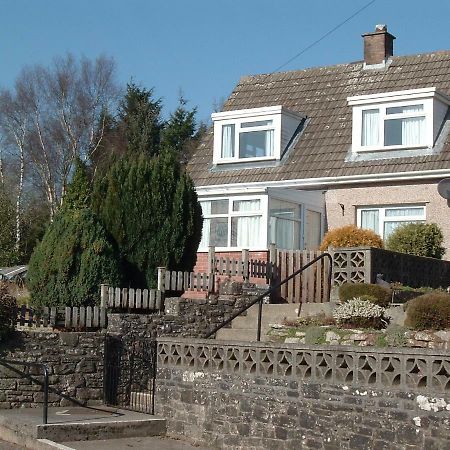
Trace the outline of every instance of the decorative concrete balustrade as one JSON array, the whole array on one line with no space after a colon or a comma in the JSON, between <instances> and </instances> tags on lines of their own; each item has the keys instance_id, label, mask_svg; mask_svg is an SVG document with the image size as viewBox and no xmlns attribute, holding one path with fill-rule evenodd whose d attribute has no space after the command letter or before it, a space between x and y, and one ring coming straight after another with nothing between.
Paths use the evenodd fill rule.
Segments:
<instances>
[{"instance_id":1,"label":"decorative concrete balustrade","mask_svg":"<svg viewBox=\"0 0 450 450\"><path fill-rule=\"evenodd\" d=\"M406 349L391 350L370 348L332 348L325 346L307 346L303 344L301 348L288 344L274 344L215 342L200 340L186 341L175 338L160 338L158 348L158 367L171 367L186 368L196 371L219 371L223 373L264 377L284 378L307 381L312 383L345 384L351 386L391 389L426 391L438 393L450 393L450 355L446 351Z\"/></svg>"}]
</instances>

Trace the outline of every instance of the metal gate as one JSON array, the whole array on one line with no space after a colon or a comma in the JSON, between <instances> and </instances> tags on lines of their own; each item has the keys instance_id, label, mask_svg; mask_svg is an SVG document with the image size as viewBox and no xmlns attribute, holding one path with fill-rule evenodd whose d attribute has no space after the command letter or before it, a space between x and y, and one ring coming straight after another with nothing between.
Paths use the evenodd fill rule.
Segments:
<instances>
[{"instance_id":1,"label":"metal gate","mask_svg":"<svg viewBox=\"0 0 450 450\"><path fill-rule=\"evenodd\" d=\"M104 404L154 415L156 368L156 353L157 345L156 340L148 339L142 339L130 341L107 335L105 343L104 391Z\"/></svg>"}]
</instances>

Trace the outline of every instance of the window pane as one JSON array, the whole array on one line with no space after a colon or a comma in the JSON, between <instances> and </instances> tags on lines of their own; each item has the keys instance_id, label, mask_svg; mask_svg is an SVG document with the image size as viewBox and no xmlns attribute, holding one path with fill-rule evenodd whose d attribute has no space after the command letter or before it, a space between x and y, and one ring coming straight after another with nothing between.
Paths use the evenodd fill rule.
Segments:
<instances>
[{"instance_id":1,"label":"window pane","mask_svg":"<svg viewBox=\"0 0 450 450\"><path fill-rule=\"evenodd\" d=\"M218 200L204 201L200 202L200 203L202 210L203 216L206 216L218 214L228 214L228 204L229 200L227 199L225 200Z\"/></svg>"},{"instance_id":2,"label":"window pane","mask_svg":"<svg viewBox=\"0 0 450 450\"><path fill-rule=\"evenodd\" d=\"M264 121L259 121L247 122L241 123L241 128L255 127L260 126L267 126L272 125L273 121L271 120L266 120Z\"/></svg>"},{"instance_id":3,"label":"window pane","mask_svg":"<svg viewBox=\"0 0 450 450\"><path fill-rule=\"evenodd\" d=\"M361 228L365 229L369 229L373 231L378 234L379 234L379 210L361 210Z\"/></svg>"},{"instance_id":4,"label":"window pane","mask_svg":"<svg viewBox=\"0 0 450 450\"><path fill-rule=\"evenodd\" d=\"M209 245L221 247L228 247L228 218L224 217L225 218L210 218L210 234Z\"/></svg>"},{"instance_id":5,"label":"window pane","mask_svg":"<svg viewBox=\"0 0 450 450\"><path fill-rule=\"evenodd\" d=\"M202 236L199 248L206 248L209 246L210 230L210 219L205 218L203 221Z\"/></svg>"},{"instance_id":6,"label":"window pane","mask_svg":"<svg viewBox=\"0 0 450 450\"><path fill-rule=\"evenodd\" d=\"M386 108L386 114L398 114L409 113L422 112L424 108L423 109L423 104L419 104L417 105L402 106L392 107Z\"/></svg>"},{"instance_id":7,"label":"window pane","mask_svg":"<svg viewBox=\"0 0 450 450\"><path fill-rule=\"evenodd\" d=\"M261 216L253 216L251 217L233 217L231 220L231 247L241 247L243 248L256 247L260 244L260 228Z\"/></svg>"},{"instance_id":8,"label":"window pane","mask_svg":"<svg viewBox=\"0 0 450 450\"><path fill-rule=\"evenodd\" d=\"M263 131L259 131L240 133L239 138L239 158L245 158L272 156L273 154L273 130L265 130Z\"/></svg>"},{"instance_id":9,"label":"window pane","mask_svg":"<svg viewBox=\"0 0 450 450\"><path fill-rule=\"evenodd\" d=\"M362 113L362 120L361 143L362 146L373 146L379 144L379 130L380 126L379 121L379 109L372 109L370 110L364 110Z\"/></svg>"},{"instance_id":10,"label":"window pane","mask_svg":"<svg viewBox=\"0 0 450 450\"><path fill-rule=\"evenodd\" d=\"M424 214L424 208L422 207L412 207L410 208L390 208L385 210L385 213L386 217L394 217L415 216L423 216Z\"/></svg>"},{"instance_id":11,"label":"window pane","mask_svg":"<svg viewBox=\"0 0 450 450\"><path fill-rule=\"evenodd\" d=\"M270 217L270 242L274 242L277 248L282 249L300 249L300 222L290 220L286 220L276 217Z\"/></svg>"},{"instance_id":12,"label":"window pane","mask_svg":"<svg viewBox=\"0 0 450 450\"><path fill-rule=\"evenodd\" d=\"M300 220L300 205L293 203L281 200L270 198L270 216L276 216L284 219L288 219L290 218Z\"/></svg>"},{"instance_id":13,"label":"window pane","mask_svg":"<svg viewBox=\"0 0 450 450\"><path fill-rule=\"evenodd\" d=\"M386 221L384 224L384 234L383 239L387 239L392 233L392 232L400 226L413 223L424 223L424 221Z\"/></svg>"},{"instance_id":14,"label":"window pane","mask_svg":"<svg viewBox=\"0 0 450 450\"><path fill-rule=\"evenodd\" d=\"M257 200L244 200L234 201L233 204L233 211L240 211L244 212L253 211L259 211L260 209L260 201L259 199Z\"/></svg>"},{"instance_id":15,"label":"window pane","mask_svg":"<svg viewBox=\"0 0 450 450\"><path fill-rule=\"evenodd\" d=\"M221 158L229 158L234 157L235 153L235 126L236 125L232 124L222 126L222 147Z\"/></svg>"},{"instance_id":16,"label":"window pane","mask_svg":"<svg viewBox=\"0 0 450 450\"><path fill-rule=\"evenodd\" d=\"M386 146L397 145L419 145L423 142L425 127L425 117L411 117L413 118L397 119L390 119L385 121L385 126L384 143Z\"/></svg>"},{"instance_id":17,"label":"window pane","mask_svg":"<svg viewBox=\"0 0 450 450\"><path fill-rule=\"evenodd\" d=\"M211 214L228 214L228 208L229 200L212 200L211 203Z\"/></svg>"}]
</instances>

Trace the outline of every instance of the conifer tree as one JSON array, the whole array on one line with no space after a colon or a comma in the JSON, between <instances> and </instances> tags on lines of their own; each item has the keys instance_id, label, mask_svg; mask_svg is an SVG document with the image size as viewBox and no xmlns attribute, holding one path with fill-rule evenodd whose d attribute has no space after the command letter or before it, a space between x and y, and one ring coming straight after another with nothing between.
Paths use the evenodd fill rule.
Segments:
<instances>
[{"instance_id":1,"label":"conifer tree","mask_svg":"<svg viewBox=\"0 0 450 450\"><path fill-rule=\"evenodd\" d=\"M90 199L91 191L86 167L78 160L76 164L76 170L62 206L49 226L42 240L35 249L30 259L28 275L28 285L30 289L32 304L38 306L68 306L91 305L99 302L99 290L101 282L116 285L120 285L119 257L116 247L103 225L90 208Z\"/></svg>"},{"instance_id":2,"label":"conifer tree","mask_svg":"<svg viewBox=\"0 0 450 450\"><path fill-rule=\"evenodd\" d=\"M200 241L202 221L201 211L192 181L182 170L175 152L164 148L158 156L150 159L142 154L137 157L129 157L117 162L103 179L97 181L94 188L94 208L118 244L122 257L126 263L124 275L128 283L136 287L155 287L158 266L165 266L171 269L192 270L196 257L196 251Z\"/></svg>"},{"instance_id":3,"label":"conifer tree","mask_svg":"<svg viewBox=\"0 0 450 450\"><path fill-rule=\"evenodd\" d=\"M19 256L15 248L15 211L14 206L4 189L0 186L0 266L9 266L18 263L18 258Z\"/></svg>"}]
</instances>

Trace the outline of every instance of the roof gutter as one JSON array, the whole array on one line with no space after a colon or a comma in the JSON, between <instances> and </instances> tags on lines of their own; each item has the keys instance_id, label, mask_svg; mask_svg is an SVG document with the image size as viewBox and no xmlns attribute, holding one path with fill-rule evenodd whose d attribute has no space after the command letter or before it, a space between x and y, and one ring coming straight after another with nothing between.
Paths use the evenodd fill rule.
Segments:
<instances>
[{"instance_id":1,"label":"roof gutter","mask_svg":"<svg viewBox=\"0 0 450 450\"><path fill-rule=\"evenodd\" d=\"M268 187L307 189L315 188L320 189L343 185L407 181L416 181L438 179L450 177L450 169L439 169L419 172L415 171L409 172L389 173L376 175L372 174L331 177L312 178L248 183L235 183L205 186L197 186L196 190L199 195L223 194L228 192L239 193L264 192Z\"/></svg>"}]
</instances>

